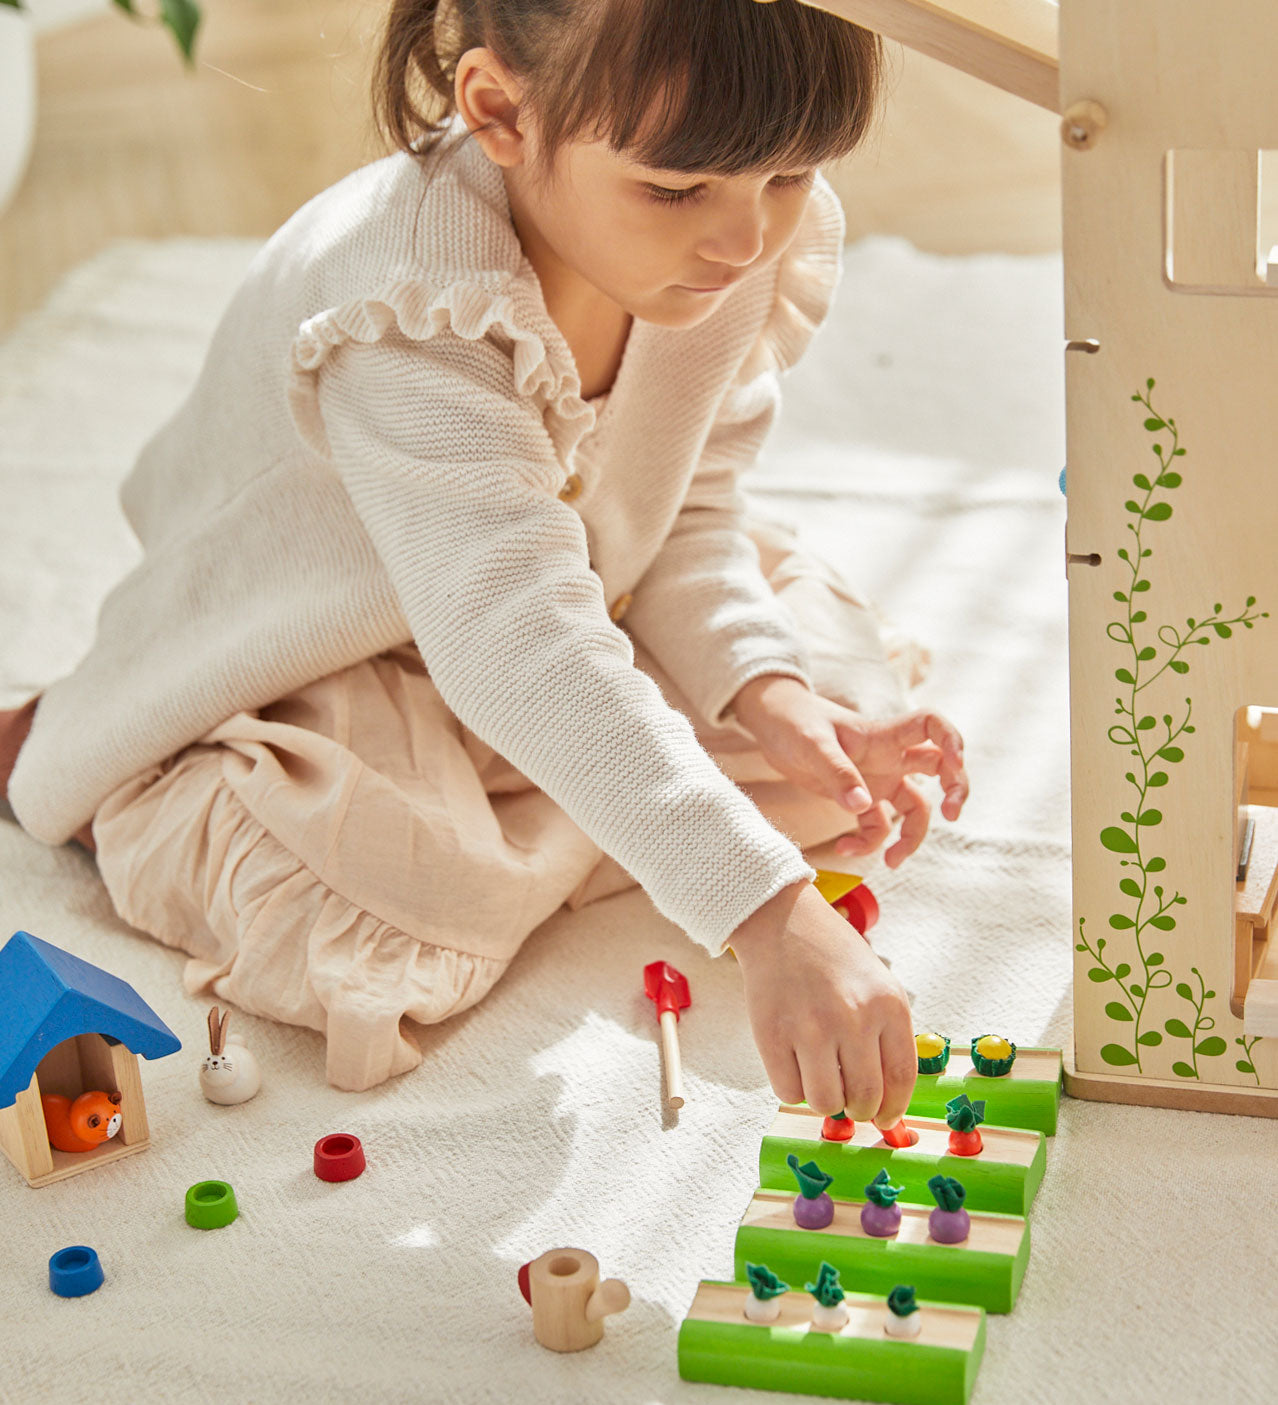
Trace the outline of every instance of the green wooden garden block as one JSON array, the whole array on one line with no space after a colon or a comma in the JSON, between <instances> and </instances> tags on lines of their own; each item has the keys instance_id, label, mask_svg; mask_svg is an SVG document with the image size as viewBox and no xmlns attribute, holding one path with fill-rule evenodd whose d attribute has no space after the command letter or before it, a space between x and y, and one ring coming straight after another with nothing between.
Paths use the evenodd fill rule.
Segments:
<instances>
[{"instance_id":1,"label":"green wooden garden block","mask_svg":"<svg viewBox=\"0 0 1278 1405\"><path fill-rule=\"evenodd\" d=\"M764 1264L784 1281L799 1286L815 1280L822 1259L838 1268L842 1284L860 1292L888 1294L897 1284L911 1284L920 1299L980 1306L992 1313L1011 1312L1028 1264L1030 1237L1028 1221L1018 1216L972 1213L969 1238L956 1246L937 1243L929 1235L929 1209L903 1204L899 1233L889 1239L870 1236L861 1228L860 1213L864 1201L833 1200L834 1219L822 1230L804 1230L794 1223L792 1193L759 1189L748 1207L736 1234L734 1273L744 1283L747 1263Z\"/></svg>"},{"instance_id":2,"label":"green wooden garden block","mask_svg":"<svg viewBox=\"0 0 1278 1405\"><path fill-rule=\"evenodd\" d=\"M948 1101L965 1092L972 1101L985 1100L985 1125L1025 1128L1053 1135L1057 1128L1062 1076L1062 1057L1060 1049L1019 1047L1012 1067L1005 1076L987 1077L975 1072L969 1053L954 1047L945 1071L938 1074L919 1074L908 1110L912 1115L944 1119Z\"/></svg>"},{"instance_id":3,"label":"green wooden garden block","mask_svg":"<svg viewBox=\"0 0 1278 1405\"><path fill-rule=\"evenodd\" d=\"M745 1284L702 1281L678 1335L678 1372L686 1380L905 1405L967 1405L984 1350L986 1317L982 1309L920 1302L921 1336L907 1340L888 1338L883 1329L889 1314L885 1299L847 1294L850 1321L838 1333L812 1327L812 1296L802 1291L782 1295L780 1318L769 1325L747 1321L742 1313L751 1289Z\"/></svg>"},{"instance_id":4,"label":"green wooden garden block","mask_svg":"<svg viewBox=\"0 0 1278 1405\"><path fill-rule=\"evenodd\" d=\"M827 1191L833 1198L851 1200L864 1197L864 1188L883 1167L894 1184L904 1186L898 1202L932 1207L935 1203L926 1182L937 1173L958 1179L966 1189L965 1209L1026 1216L1045 1172L1045 1136L1039 1131L981 1125L983 1151L976 1156L958 1156L948 1152L949 1129L943 1120L908 1116L904 1124L919 1137L916 1144L907 1148L890 1148L872 1123L858 1123L852 1140L844 1143L822 1140L822 1117L805 1106L782 1106L761 1145L759 1183L766 1189L799 1191L785 1157L794 1152L802 1165L812 1159L833 1181Z\"/></svg>"}]
</instances>

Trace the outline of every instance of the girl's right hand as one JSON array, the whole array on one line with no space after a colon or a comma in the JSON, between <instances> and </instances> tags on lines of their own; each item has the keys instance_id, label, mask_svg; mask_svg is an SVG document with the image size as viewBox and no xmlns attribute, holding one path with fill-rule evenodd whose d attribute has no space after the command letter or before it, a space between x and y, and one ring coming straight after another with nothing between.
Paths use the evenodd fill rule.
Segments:
<instances>
[{"instance_id":1,"label":"girl's right hand","mask_svg":"<svg viewBox=\"0 0 1278 1405\"><path fill-rule=\"evenodd\" d=\"M895 1126L906 1112L917 1074L917 1057L907 993L862 937L830 906L811 883L805 882L784 889L737 928L730 941L741 968L752 1033L775 1093L785 1103L805 1102L822 1116L844 1111L854 1120L871 1121L883 1131Z\"/></svg>"}]
</instances>

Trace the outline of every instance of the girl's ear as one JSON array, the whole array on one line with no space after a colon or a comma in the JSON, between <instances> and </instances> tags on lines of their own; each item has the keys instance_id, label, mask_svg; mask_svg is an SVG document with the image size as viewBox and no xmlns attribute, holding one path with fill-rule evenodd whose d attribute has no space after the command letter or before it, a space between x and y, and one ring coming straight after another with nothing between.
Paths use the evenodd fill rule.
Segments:
<instances>
[{"instance_id":1,"label":"girl's ear","mask_svg":"<svg viewBox=\"0 0 1278 1405\"><path fill-rule=\"evenodd\" d=\"M473 48L462 55L457 64L454 85L454 98L457 107L479 146L495 164L505 167L518 165L525 157L525 138L519 127L519 115L523 92L521 84L491 49Z\"/></svg>"}]
</instances>

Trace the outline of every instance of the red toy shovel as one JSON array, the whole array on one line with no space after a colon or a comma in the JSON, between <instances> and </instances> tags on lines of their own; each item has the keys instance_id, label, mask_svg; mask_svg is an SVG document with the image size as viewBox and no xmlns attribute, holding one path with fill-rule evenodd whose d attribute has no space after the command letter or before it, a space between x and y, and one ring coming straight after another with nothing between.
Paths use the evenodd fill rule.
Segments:
<instances>
[{"instance_id":1,"label":"red toy shovel","mask_svg":"<svg viewBox=\"0 0 1278 1405\"><path fill-rule=\"evenodd\" d=\"M677 1028L679 1010L690 1006L690 995L686 978L666 961L655 961L644 967L645 994L655 1002L661 1028L668 1100L672 1107L679 1108L684 1105Z\"/></svg>"}]
</instances>

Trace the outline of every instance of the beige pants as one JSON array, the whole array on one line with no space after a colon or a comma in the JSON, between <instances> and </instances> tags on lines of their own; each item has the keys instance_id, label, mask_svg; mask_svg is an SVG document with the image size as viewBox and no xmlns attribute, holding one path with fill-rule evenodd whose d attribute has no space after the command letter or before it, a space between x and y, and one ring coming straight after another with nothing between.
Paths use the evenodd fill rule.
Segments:
<instances>
[{"instance_id":1,"label":"beige pants","mask_svg":"<svg viewBox=\"0 0 1278 1405\"><path fill-rule=\"evenodd\" d=\"M189 954L184 985L264 1016L325 1033L328 1082L341 1089L364 1090L422 1061L407 1024L437 1022L476 1003L494 985L529 934L564 903L574 909L633 885L634 881L530 781L471 733L446 707L413 645L405 645L313 683L258 713L239 712L176 756L129 781L107 797L92 822L100 871L120 917L142 931ZM875 717L905 711L907 688L920 680L927 658L914 644L887 644L875 613L828 564L799 551L789 530L759 523L753 532L766 576L795 619L809 648L817 691ZM700 729L701 742L774 824L803 847L828 841L852 827L846 809L788 784L739 733ZM671 705L691 713L680 691L636 642L636 665L654 677Z\"/></svg>"}]
</instances>

